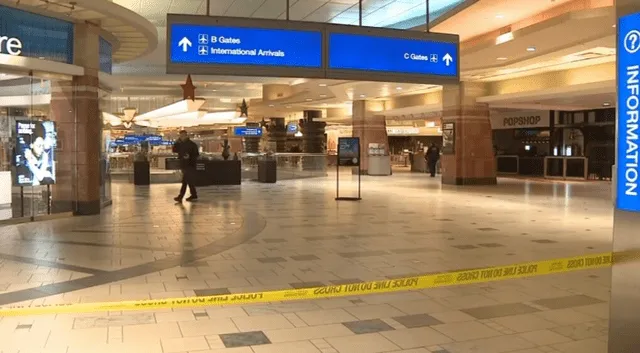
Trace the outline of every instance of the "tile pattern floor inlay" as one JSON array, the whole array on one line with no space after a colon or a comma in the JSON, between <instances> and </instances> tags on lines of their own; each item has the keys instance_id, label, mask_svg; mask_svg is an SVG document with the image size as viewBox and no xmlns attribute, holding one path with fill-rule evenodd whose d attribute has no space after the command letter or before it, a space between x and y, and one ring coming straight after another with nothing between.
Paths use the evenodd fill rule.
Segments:
<instances>
[{"instance_id":1,"label":"tile pattern floor inlay","mask_svg":"<svg viewBox=\"0 0 640 353\"><path fill-rule=\"evenodd\" d=\"M246 183L240 186L202 188L199 203L176 205L172 200L178 185L135 186L113 183L113 204L99 216L70 218L0 227L0 305L31 305L187 297L344 284L400 278L413 275L492 266L610 251L612 218L609 183L540 183L506 179L491 187L442 187L436 179L396 172L391 178L363 177L363 200L354 204L335 202L335 176L268 184ZM277 303L100 313L47 315L28 317L0 317L0 332L2 353L34 352L63 353L196 353L377 353L601 353L606 352L611 271L602 269L529 278L413 291Z\"/></svg>"}]
</instances>

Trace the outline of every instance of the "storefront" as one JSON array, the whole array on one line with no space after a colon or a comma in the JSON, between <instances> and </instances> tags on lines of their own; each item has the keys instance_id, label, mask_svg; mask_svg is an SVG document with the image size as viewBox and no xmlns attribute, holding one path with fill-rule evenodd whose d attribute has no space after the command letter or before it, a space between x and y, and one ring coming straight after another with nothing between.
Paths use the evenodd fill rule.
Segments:
<instances>
[{"instance_id":1,"label":"storefront","mask_svg":"<svg viewBox=\"0 0 640 353\"><path fill-rule=\"evenodd\" d=\"M76 64L86 62L88 54L83 51L74 51L76 36L82 36L86 40L87 34L82 26L62 19L49 17L10 7L0 6L0 47L0 221L11 219L35 219L57 214L94 214L110 202L110 182L108 176L107 149L97 136L101 136L102 124L96 117L100 104L108 98L109 93L98 82L98 77L87 75L85 67ZM101 72L111 72L111 43L96 33L94 55ZM86 163L89 155L95 156L91 163ZM93 124L87 124L89 119L93 119Z\"/></svg>"},{"instance_id":2,"label":"storefront","mask_svg":"<svg viewBox=\"0 0 640 353\"><path fill-rule=\"evenodd\" d=\"M610 179L612 166L615 160L615 124L616 108L610 108L582 111L556 111L554 117L554 126L551 136L551 156L578 159L585 159L589 177L595 179Z\"/></svg>"},{"instance_id":3,"label":"storefront","mask_svg":"<svg viewBox=\"0 0 640 353\"><path fill-rule=\"evenodd\" d=\"M550 155L551 148L550 140L552 125L551 117L554 112L548 111L492 111L490 119L493 132L493 141L497 162L498 174L516 174L530 176L544 176L544 158Z\"/></svg>"}]
</instances>

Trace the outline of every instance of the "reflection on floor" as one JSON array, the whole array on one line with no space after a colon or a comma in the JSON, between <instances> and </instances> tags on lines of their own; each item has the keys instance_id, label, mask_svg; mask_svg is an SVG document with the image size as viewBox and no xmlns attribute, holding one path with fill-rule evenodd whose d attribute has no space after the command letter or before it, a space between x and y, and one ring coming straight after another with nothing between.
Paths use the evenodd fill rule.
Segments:
<instances>
[{"instance_id":1,"label":"reflection on floor","mask_svg":"<svg viewBox=\"0 0 640 353\"><path fill-rule=\"evenodd\" d=\"M146 188L114 183L114 205L100 216L0 227L0 305L17 304L68 303L193 296L313 286L394 278L416 274L512 263L610 251L612 218L609 183L532 183L503 179L497 187L441 187L437 179L403 173L389 177L363 178L363 201L336 203L334 178L286 181L273 185L248 183L238 187L202 188L199 203L174 205L177 185L156 185ZM610 273L605 269L517 280L391 294L284 303L141 312L117 312L0 318L0 338L0 352L138 352L303 353L308 352L517 353L601 353L606 351Z\"/></svg>"}]
</instances>

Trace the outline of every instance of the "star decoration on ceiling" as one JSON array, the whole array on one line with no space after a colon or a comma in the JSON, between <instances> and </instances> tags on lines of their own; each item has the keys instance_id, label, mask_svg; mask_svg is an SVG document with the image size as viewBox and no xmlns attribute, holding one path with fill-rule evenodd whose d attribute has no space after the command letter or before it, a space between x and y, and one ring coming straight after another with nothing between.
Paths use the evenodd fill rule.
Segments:
<instances>
[{"instance_id":1,"label":"star decoration on ceiling","mask_svg":"<svg viewBox=\"0 0 640 353\"><path fill-rule=\"evenodd\" d=\"M239 108L240 108L240 117L248 117L248 110L249 108L247 104L245 99L243 99L241 104Z\"/></svg>"},{"instance_id":2,"label":"star decoration on ceiling","mask_svg":"<svg viewBox=\"0 0 640 353\"><path fill-rule=\"evenodd\" d=\"M187 75L186 82L186 83L181 85L183 92L183 98L184 100L188 99L195 100L195 91L196 87L193 84L192 79L190 75Z\"/></svg>"}]
</instances>

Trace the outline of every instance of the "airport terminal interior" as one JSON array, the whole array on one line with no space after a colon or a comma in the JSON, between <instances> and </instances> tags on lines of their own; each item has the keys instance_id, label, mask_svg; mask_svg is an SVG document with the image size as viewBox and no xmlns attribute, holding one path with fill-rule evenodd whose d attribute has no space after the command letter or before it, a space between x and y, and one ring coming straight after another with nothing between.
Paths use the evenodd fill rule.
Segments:
<instances>
[{"instance_id":1,"label":"airport terminal interior","mask_svg":"<svg viewBox=\"0 0 640 353\"><path fill-rule=\"evenodd\" d=\"M0 353L392 353L640 353L638 239L640 200L637 195L640 52L640 2L633 0L0 0Z\"/></svg>"}]
</instances>

